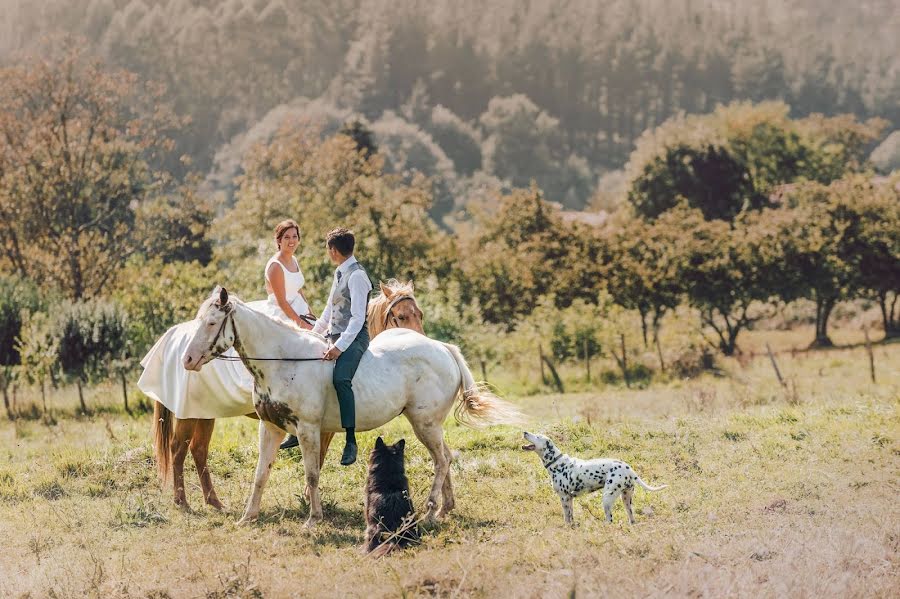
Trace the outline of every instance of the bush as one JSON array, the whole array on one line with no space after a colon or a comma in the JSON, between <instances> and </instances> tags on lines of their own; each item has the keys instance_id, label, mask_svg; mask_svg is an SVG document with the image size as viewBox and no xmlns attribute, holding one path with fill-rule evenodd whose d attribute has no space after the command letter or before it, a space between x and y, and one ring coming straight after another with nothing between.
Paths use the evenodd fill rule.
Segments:
<instances>
[{"instance_id":1,"label":"bush","mask_svg":"<svg viewBox=\"0 0 900 599\"><path fill-rule=\"evenodd\" d=\"M4 276L0 278L0 366L13 366L22 363L17 341L23 325L23 319L27 317L27 313L34 312L41 309L43 302L37 288L29 282L17 277Z\"/></svg>"},{"instance_id":2,"label":"bush","mask_svg":"<svg viewBox=\"0 0 900 599\"><path fill-rule=\"evenodd\" d=\"M5 408L9 417L13 418L16 411L15 406L11 405L8 392L9 387L15 375L15 367L23 363L18 340L21 334L23 323L29 313L40 309L43 302L37 288L29 282L17 277L3 276L0 279L0 386L3 396Z\"/></svg>"},{"instance_id":3,"label":"bush","mask_svg":"<svg viewBox=\"0 0 900 599\"><path fill-rule=\"evenodd\" d=\"M41 380L49 372L55 372L76 383L83 413L87 411L82 388L84 383L108 377L116 367L121 367L128 355L128 319L122 307L114 302L95 299L81 302L65 301L57 305L47 314L36 313L27 319L20 347L33 380Z\"/></svg>"}]
</instances>

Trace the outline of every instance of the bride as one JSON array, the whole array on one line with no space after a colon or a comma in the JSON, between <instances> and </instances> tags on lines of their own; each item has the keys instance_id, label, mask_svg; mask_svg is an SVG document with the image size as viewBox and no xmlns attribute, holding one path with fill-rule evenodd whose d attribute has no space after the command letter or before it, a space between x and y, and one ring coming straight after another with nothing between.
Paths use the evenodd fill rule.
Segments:
<instances>
[{"instance_id":1,"label":"bride","mask_svg":"<svg viewBox=\"0 0 900 599\"><path fill-rule=\"evenodd\" d=\"M253 378L240 361L216 360L200 373L186 371L181 364L183 354L198 325L198 321L192 320L172 326L152 347L140 363L144 370L138 382L139 389L149 397L163 405L178 419L211 419L252 414L255 410L252 401ZM299 227L294 220L284 220L275 227L274 235L277 251L266 263L264 275L268 299L246 303L253 309L273 317L290 321L305 329L312 329L309 321L316 322L302 290L305 281L294 254L299 244ZM238 356L231 348L225 355Z\"/></svg>"},{"instance_id":2,"label":"bride","mask_svg":"<svg viewBox=\"0 0 900 599\"><path fill-rule=\"evenodd\" d=\"M312 329L315 318L311 313L302 288L305 282L304 278L294 254L299 243L299 227L295 221L289 219L281 222L276 226L274 234L278 252L269 259L265 268L265 284L268 294L268 304L263 311L280 318L286 318L294 322L303 329Z\"/></svg>"}]
</instances>

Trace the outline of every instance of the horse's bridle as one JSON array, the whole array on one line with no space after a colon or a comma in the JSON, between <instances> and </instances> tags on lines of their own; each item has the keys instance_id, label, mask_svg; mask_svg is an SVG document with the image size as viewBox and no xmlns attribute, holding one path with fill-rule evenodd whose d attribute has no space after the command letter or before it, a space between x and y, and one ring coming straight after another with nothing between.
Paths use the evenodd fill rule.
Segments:
<instances>
[{"instance_id":1,"label":"horse's bridle","mask_svg":"<svg viewBox=\"0 0 900 599\"><path fill-rule=\"evenodd\" d=\"M217 359L225 361L273 361L296 362L321 361L325 358L272 358L258 357L236 356L226 356L220 353L212 355L213 359ZM220 328L212 342L212 347L215 348L220 337L224 331L227 323L231 321L232 328L234 335L234 341L233 345L236 346L240 343L238 337L237 329L234 325L233 312L234 314L234 306L229 302L221 309L227 308L225 317Z\"/></svg>"},{"instance_id":2,"label":"horse's bridle","mask_svg":"<svg viewBox=\"0 0 900 599\"><path fill-rule=\"evenodd\" d=\"M387 328L388 323L392 322L395 327L402 328L396 317L392 312L394 307L401 302L407 300L411 300L418 310L418 306L413 296L403 294L395 297L391 300L385 313L383 325Z\"/></svg>"}]
</instances>

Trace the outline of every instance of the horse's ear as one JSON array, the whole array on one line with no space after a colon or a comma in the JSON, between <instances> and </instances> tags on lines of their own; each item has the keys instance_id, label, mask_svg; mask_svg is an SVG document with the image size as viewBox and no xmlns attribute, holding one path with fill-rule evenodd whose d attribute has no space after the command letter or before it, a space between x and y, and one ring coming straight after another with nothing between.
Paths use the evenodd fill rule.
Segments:
<instances>
[{"instance_id":1,"label":"horse's ear","mask_svg":"<svg viewBox=\"0 0 900 599\"><path fill-rule=\"evenodd\" d=\"M380 435L376 440L375 445L376 449L380 449L385 447L385 443Z\"/></svg>"},{"instance_id":2,"label":"horse's ear","mask_svg":"<svg viewBox=\"0 0 900 599\"><path fill-rule=\"evenodd\" d=\"M379 287L381 292L386 299L390 300L392 296L392 292L391 292L390 288L386 287L383 282L379 282Z\"/></svg>"},{"instance_id":3,"label":"horse's ear","mask_svg":"<svg viewBox=\"0 0 900 599\"><path fill-rule=\"evenodd\" d=\"M219 293L219 305L224 307L227 303L229 298L228 293L226 288L222 287Z\"/></svg>"},{"instance_id":4,"label":"horse's ear","mask_svg":"<svg viewBox=\"0 0 900 599\"><path fill-rule=\"evenodd\" d=\"M405 439L401 439L401 440L394 444L394 448L398 450L399 451L403 451L405 447Z\"/></svg>"}]
</instances>

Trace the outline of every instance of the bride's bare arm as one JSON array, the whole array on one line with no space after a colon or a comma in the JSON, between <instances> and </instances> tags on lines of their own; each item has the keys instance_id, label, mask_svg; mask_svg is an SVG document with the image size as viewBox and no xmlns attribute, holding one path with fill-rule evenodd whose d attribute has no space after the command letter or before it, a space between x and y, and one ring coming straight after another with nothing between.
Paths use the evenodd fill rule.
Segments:
<instances>
[{"instance_id":1,"label":"bride's bare arm","mask_svg":"<svg viewBox=\"0 0 900 599\"><path fill-rule=\"evenodd\" d=\"M268 277L276 302L290 320L294 322L302 328L307 329L312 327L299 317L286 299L285 290L285 281L284 274L281 268L273 262L269 267L267 273Z\"/></svg>"}]
</instances>

